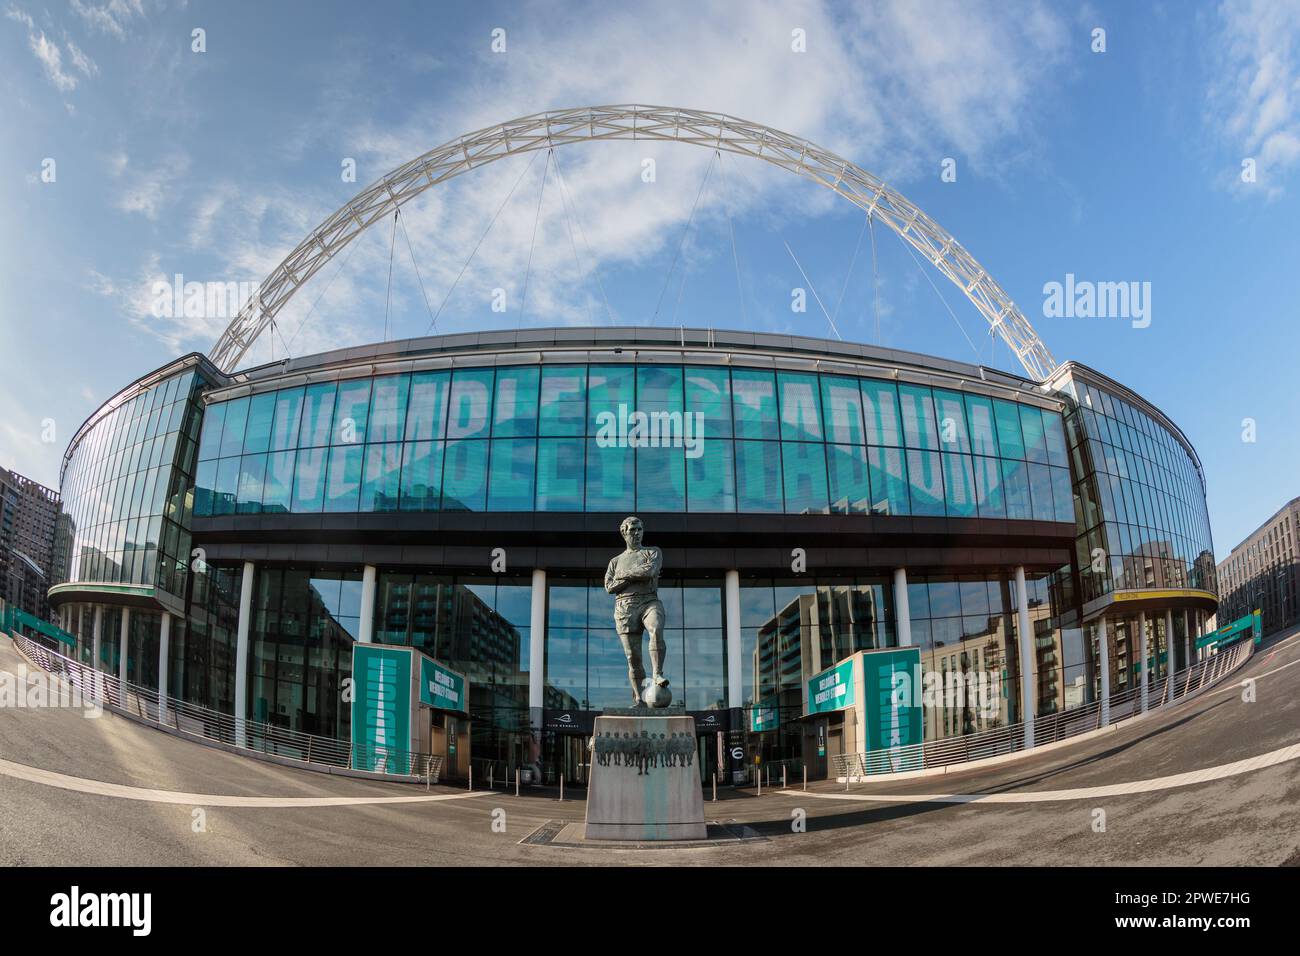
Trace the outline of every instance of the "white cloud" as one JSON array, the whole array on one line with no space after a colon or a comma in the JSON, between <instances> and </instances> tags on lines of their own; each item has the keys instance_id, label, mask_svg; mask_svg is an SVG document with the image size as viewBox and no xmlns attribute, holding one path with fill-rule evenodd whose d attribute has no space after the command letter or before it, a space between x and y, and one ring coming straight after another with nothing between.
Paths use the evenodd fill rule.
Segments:
<instances>
[{"instance_id":1,"label":"white cloud","mask_svg":"<svg viewBox=\"0 0 1300 956\"><path fill-rule=\"evenodd\" d=\"M892 180L909 181L952 154L977 167L1008 141L1025 137L1066 53L1066 26L1046 4L890 3L842 16L807 0L795 4L755 3L742 8L663 5L652 18L640 10L603 7L574 32L571 19L543 17L509 26L509 53L490 54L485 36L479 67L484 78L451 108L416 112L405 124L362 127L352 138L363 169L379 174L458 134L548 107L624 102L657 103L722 111L802 135ZM712 154L665 144L603 144L556 152L599 269L640 263L677 243ZM550 184L535 247L531 241L541 168L540 158L457 287L456 296L482 302L493 286L506 287L516 305L531 249L533 267L526 320L588 321L584 303L569 291L585 267L575 264L566 218ZM509 160L437 188L406 208L407 222L435 307L526 160ZM714 223L730 212L762 215L776 226L843 207L830 191L804 186L772 167L727 157L721 181L715 172L696 219ZM658 183L646 189L637 180L640 159L653 155L659 164ZM791 51L791 30L805 30L807 53ZM621 317L631 322L648 320L653 302L644 314Z\"/></svg>"},{"instance_id":2,"label":"white cloud","mask_svg":"<svg viewBox=\"0 0 1300 956\"><path fill-rule=\"evenodd\" d=\"M183 153L176 152L169 155L151 169L127 172L123 161L120 179L126 187L116 196L115 205L123 211L139 213L151 220L157 220L171 197L174 183L188 170L190 163L189 157Z\"/></svg>"},{"instance_id":3,"label":"white cloud","mask_svg":"<svg viewBox=\"0 0 1300 956\"><path fill-rule=\"evenodd\" d=\"M1220 30L1216 45L1219 52L1215 65L1218 76L1210 88L1207 119L1222 139L1241 152L1241 159L1252 158L1256 161L1257 184L1242 183L1234 168L1233 181L1239 192L1260 191L1270 199L1282 194L1288 174L1300 163L1300 3L1295 0L1227 0L1219 8Z\"/></svg>"},{"instance_id":4,"label":"white cloud","mask_svg":"<svg viewBox=\"0 0 1300 956\"><path fill-rule=\"evenodd\" d=\"M76 89L78 80L74 73L64 69L62 52L58 44L48 38L43 31L37 30L32 17L23 10L10 6L5 13L6 18L21 24L27 28L29 48L43 68L47 77L60 92L67 93ZM99 66L64 33L65 48L73 70L78 71L87 77L99 75ZM70 113L76 112L71 104L64 103Z\"/></svg>"},{"instance_id":5,"label":"white cloud","mask_svg":"<svg viewBox=\"0 0 1300 956\"><path fill-rule=\"evenodd\" d=\"M112 297L118 294L117 286L112 278L94 269L90 269L87 273L88 281L87 287L96 294L107 297Z\"/></svg>"},{"instance_id":6,"label":"white cloud","mask_svg":"<svg viewBox=\"0 0 1300 956\"><path fill-rule=\"evenodd\" d=\"M70 92L78 86L76 77L63 71L61 54L57 44L48 40L43 31L29 35L29 47L43 67L47 76L60 92Z\"/></svg>"},{"instance_id":7,"label":"white cloud","mask_svg":"<svg viewBox=\"0 0 1300 956\"><path fill-rule=\"evenodd\" d=\"M526 9L507 18L508 53L492 54L486 29L471 81L394 119L348 127L356 115L376 115L364 82L321 91L326 126L288 132L295 158L319 159L336 170L341 156L356 156L362 183L468 130L549 108L607 103L654 103L721 111L791 131L845 156L890 180L906 182L935 171L941 157L956 155L968 170L1001 158L1004 144L1014 142L1019 155L1062 70L1066 28L1051 6L1040 3L892 3L842 15L813 0L782 4L766 0L739 7L663 2L653 11L597 5L561 16ZM608 143L555 151L581 231L573 239L552 164L533 243L544 154L540 154L457 285L440 327L465 316L490 316L498 324L514 325L529 270L526 323L608 322L594 276L647 262L677 245L712 152L664 143ZM192 256L209 252L232 281L265 277L308 232L347 197L333 184L303 188L228 181L206 184L203 195L177 200L188 214L175 235ZM427 192L402 212L425 287L435 311L530 157L497 162ZM355 241L350 260L293 344L295 354L377 337L386 298L391 218ZM749 214L775 227L845 208L836 196L766 165L728 156L715 170L696 216L697 229ZM340 266L336 258L292 299L277 322L287 340ZM425 311L401 234L396 237L394 307ZM156 219L166 183L146 175L132 193L135 209ZM206 324L157 330L169 340L205 350L217 333ZM486 304L494 287L507 289L509 312L492 316ZM639 177L643 157L656 158L659 181L647 186ZM807 53L791 51L791 30L806 30ZM672 314L681 271L666 296L661 322ZM655 303L641 313L612 316L615 321L647 322ZM693 263L710 254L703 243L691 245ZM263 335L256 356L267 359L269 336Z\"/></svg>"},{"instance_id":8,"label":"white cloud","mask_svg":"<svg viewBox=\"0 0 1300 956\"><path fill-rule=\"evenodd\" d=\"M144 17L144 12L141 0L113 0L103 5L85 3L80 0L71 0L71 8L91 28L113 36L120 40L126 40L126 23L137 16Z\"/></svg>"},{"instance_id":9,"label":"white cloud","mask_svg":"<svg viewBox=\"0 0 1300 956\"><path fill-rule=\"evenodd\" d=\"M22 24L31 32L35 29L33 20L31 16L21 9L11 6L6 9L6 18Z\"/></svg>"},{"instance_id":10,"label":"white cloud","mask_svg":"<svg viewBox=\"0 0 1300 956\"><path fill-rule=\"evenodd\" d=\"M65 44L71 58L73 66L88 77L98 75L100 71L98 66L94 61L81 51L72 40L65 35Z\"/></svg>"}]
</instances>

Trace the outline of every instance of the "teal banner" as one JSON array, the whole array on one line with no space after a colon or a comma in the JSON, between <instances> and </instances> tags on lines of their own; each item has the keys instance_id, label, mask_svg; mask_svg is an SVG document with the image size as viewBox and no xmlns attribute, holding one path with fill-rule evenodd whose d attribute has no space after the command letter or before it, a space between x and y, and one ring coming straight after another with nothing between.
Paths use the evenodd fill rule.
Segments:
<instances>
[{"instance_id":1,"label":"teal banner","mask_svg":"<svg viewBox=\"0 0 1300 956\"><path fill-rule=\"evenodd\" d=\"M1161 652L1156 656L1148 656L1147 663L1148 673L1154 673L1157 669L1157 663L1164 664L1167 659L1167 652ZM1138 673L1138 662L1135 661L1132 665L1132 671L1135 677Z\"/></svg>"},{"instance_id":2,"label":"teal banner","mask_svg":"<svg viewBox=\"0 0 1300 956\"><path fill-rule=\"evenodd\" d=\"M409 772L412 660L412 653L408 650L358 643L353 646L353 694L352 717L353 767L357 769L405 774Z\"/></svg>"},{"instance_id":3,"label":"teal banner","mask_svg":"<svg viewBox=\"0 0 1300 956\"><path fill-rule=\"evenodd\" d=\"M843 709L854 704L854 658L851 657L837 665L814 676L807 685L808 714L814 714L831 712Z\"/></svg>"},{"instance_id":4,"label":"teal banner","mask_svg":"<svg viewBox=\"0 0 1300 956\"><path fill-rule=\"evenodd\" d=\"M867 750L871 751L909 746L923 742L923 711L919 701L921 693L920 648L901 648L896 650L869 652L862 655L864 674L864 705L867 730Z\"/></svg>"},{"instance_id":5,"label":"teal banner","mask_svg":"<svg viewBox=\"0 0 1300 956\"><path fill-rule=\"evenodd\" d=\"M1245 636L1247 630L1251 633L1256 644L1260 644L1262 637L1261 612L1257 610L1200 638L1196 642L1197 648L1233 643Z\"/></svg>"},{"instance_id":6,"label":"teal banner","mask_svg":"<svg viewBox=\"0 0 1300 956\"><path fill-rule=\"evenodd\" d=\"M466 691L467 682L465 676L450 669L428 657L421 657L420 701L434 708L461 713L467 712Z\"/></svg>"},{"instance_id":7,"label":"teal banner","mask_svg":"<svg viewBox=\"0 0 1300 956\"><path fill-rule=\"evenodd\" d=\"M779 709L775 701L755 705L751 709L751 732L757 733L776 730L780 727Z\"/></svg>"},{"instance_id":8,"label":"teal banner","mask_svg":"<svg viewBox=\"0 0 1300 956\"><path fill-rule=\"evenodd\" d=\"M3 629L7 631L25 628L36 631L72 647L76 648L76 638L71 634L55 625L30 614L18 607L10 605L4 609Z\"/></svg>"}]
</instances>

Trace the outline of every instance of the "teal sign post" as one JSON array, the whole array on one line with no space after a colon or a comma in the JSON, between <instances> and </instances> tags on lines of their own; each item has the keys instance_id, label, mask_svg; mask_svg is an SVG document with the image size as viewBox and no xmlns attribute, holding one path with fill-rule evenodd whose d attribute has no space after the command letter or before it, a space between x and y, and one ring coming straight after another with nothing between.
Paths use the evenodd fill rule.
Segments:
<instances>
[{"instance_id":1,"label":"teal sign post","mask_svg":"<svg viewBox=\"0 0 1300 956\"><path fill-rule=\"evenodd\" d=\"M921 688L920 651L918 647L863 653L866 737L867 751L890 750L923 743L923 710L919 702ZM921 753L888 755L891 772L921 768Z\"/></svg>"},{"instance_id":2,"label":"teal sign post","mask_svg":"<svg viewBox=\"0 0 1300 956\"><path fill-rule=\"evenodd\" d=\"M850 658L814 676L807 684L808 714L826 713L844 709L854 703L854 657Z\"/></svg>"},{"instance_id":3,"label":"teal sign post","mask_svg":"<svg viewBox=\"0 0 1300 956\"><path fill-rule=\"evenodd\" d=\"M421 655L421 666L420 701L433 708L461 713L467 712L466 697L466 678L461 674L446 667L433 659Z\"/></svg>"},{"instance_id":4,"label":"teal sign post","mask_svg":"<svg viewBox=\"0 0 1300 956\"><path fill-rule=\"evenodd\" d=\"M410 773L412 689L412 655L409 649L357 643L353 648L353 693L352 718L353 768L365 770L403 774Z\"/></svg>"}]
</instances>

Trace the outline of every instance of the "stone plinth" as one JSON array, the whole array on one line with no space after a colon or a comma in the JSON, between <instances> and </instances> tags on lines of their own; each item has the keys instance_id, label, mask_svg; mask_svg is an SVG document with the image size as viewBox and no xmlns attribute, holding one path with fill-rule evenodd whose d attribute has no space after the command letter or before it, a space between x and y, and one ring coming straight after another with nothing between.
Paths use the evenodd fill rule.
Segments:
<instances>
[{"instance_id":1,"label":"stone plinth","mask_svg":"<svg viewBox=\"0 0 1300 956\"><path fill-rule=\"evenodd\" d=\"M641 715L596 717L586 809L586 839L635 840L700 840L706 837L694 722L690 716L655 716L653 710Z\"/></svg>"}]
</instances>

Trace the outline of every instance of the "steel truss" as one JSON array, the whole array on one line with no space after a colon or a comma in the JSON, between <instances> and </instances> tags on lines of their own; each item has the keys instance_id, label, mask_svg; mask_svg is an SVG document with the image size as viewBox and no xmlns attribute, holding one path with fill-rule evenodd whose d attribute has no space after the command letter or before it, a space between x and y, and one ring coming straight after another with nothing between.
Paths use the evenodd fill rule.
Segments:
<instances>
[{"instance_id":1,"label":"steel truss","mask_svg":"<svg viewBox=\"0 0 1300 956\"><path fill-rule=\"evenodd\" d=\"M680 142L763 160L833 190L889 227L959 287L1017 356L1030 377L1041 382L1055 369L1056 361L1012 299L956 239L920 209L873 174L808 141L770 127L718 113L641 105L615 105L546 111L463 135L402 165L361 191L308 235L260 285L210 351L210 358L222 371L231 372L296 291L359 234L429 188L478 167L511 156L567 144L603 140L638 140Z\"/></svg>"}]
</instances>

